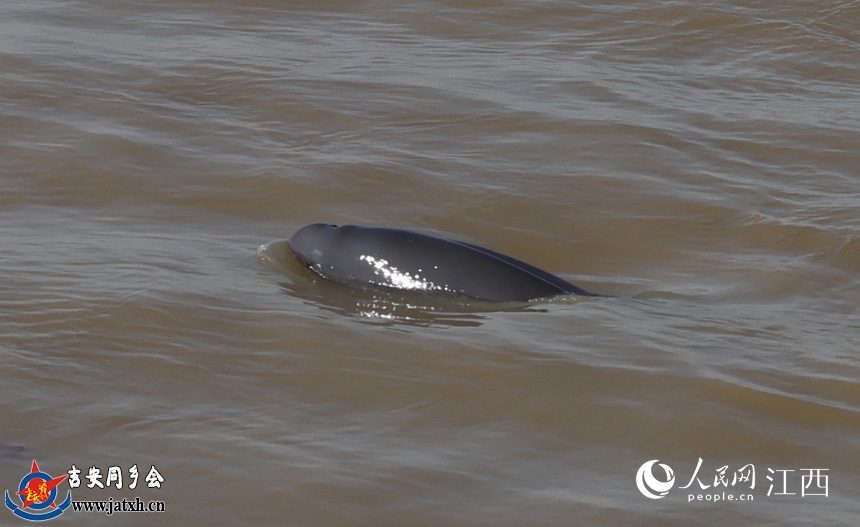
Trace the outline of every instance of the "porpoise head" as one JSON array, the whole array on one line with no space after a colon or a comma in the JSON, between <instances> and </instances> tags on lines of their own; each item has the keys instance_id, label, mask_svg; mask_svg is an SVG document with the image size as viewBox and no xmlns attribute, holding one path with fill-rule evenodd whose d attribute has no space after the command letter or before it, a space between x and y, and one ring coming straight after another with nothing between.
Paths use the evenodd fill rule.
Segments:
<instances>
[{"instance_id":1,"label":"porpoise head","mask_svg":"<svg viewBox=\"0 0 860 527\"><path fill-rule=\"evenodd\" d=\"M323 275L323 261L327 254L335 234L337 227L336 225L320 223L316 223L305 226L293 234L288 240L288 244L295 257L302 263L319 274Z\"/></svg>"}]
</instances>

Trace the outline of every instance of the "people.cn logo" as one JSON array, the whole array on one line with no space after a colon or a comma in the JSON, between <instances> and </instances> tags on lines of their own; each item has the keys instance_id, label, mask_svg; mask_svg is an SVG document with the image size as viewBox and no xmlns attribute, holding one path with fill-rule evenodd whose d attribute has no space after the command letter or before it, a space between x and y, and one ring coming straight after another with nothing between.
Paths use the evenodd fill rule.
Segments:
<instances>
[{"instance_id":1,"label":"people.cn logo","mask_svg":"<svg viewBox=\"0 0 860 527\"><path fill-rule=\"evenodd\" d=\"M636 476L636 483L639 490L643 495L651 499L660 499L666 496L674 484L675 480L673 470L667 465L660 463L659 466L665 471L666 481L660 481L652 474L652 467L660 461L655 459L646 462L640 466Z\"/></svg>"}]
</instances>

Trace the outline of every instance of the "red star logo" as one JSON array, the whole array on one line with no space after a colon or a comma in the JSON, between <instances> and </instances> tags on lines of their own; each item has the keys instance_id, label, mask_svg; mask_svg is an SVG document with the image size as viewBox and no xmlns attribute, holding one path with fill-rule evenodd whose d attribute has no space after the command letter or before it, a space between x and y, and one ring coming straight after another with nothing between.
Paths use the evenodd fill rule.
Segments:
<instances>
[{"instance_id":1,"label":"red star logo","mask_svg":"<svg viewBox=\"0 0 860 527\"><path fill-rule=\"evenodd\" d=\"M23 504L22 508L24 509L37 502L41 503L47 501L52 490L61 482L69 476L64 475L63 476L47 480L40 477L36 477L29 481L27 487L17 493L23 497ZM31 473L41 472L35 460L32 466ZM52 507L56 508L55 504L51 503Z\"/></svg>"}]
</instances>

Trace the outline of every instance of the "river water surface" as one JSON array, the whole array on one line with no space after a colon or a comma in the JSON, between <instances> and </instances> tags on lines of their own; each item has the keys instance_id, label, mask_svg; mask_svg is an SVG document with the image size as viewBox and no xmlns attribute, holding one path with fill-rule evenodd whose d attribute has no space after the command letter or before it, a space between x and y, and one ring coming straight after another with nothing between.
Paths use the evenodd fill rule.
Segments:
<instances>
[{"instance_id":1,"label":"river water surface","mask_svg":"<svg viewBox=\"0 0 860 527\"><path fill-rule=\"evenodd\" d=\"M34 460L53 477L81 469L73 500L161 500L165 513L65 513L55 521L71 525L509 526L628 525L859 525L860 519L860 5L857 1L725 2L647 1L582 3L554 1L285 2L219 1L135 2L8 0L0 8L0 486L14 496ZM321 281L295 265L281 240L312 221L400 227L467 241L525 260L605 297L505 306L362 290ZM637 487L637 471L650 459L670 467L675 482L666 496L650 500ZM120 466L124 487L90 488L92 466L105 475ZM656 464L644 480L646 492L670 477ZM2 506L0 524L24 524ZM140 470L138 486L130 489L132 464ZM164 479L150 489L152 466ZM63 481L56 503L71 489Z\"/></svg>"}]
</instances>

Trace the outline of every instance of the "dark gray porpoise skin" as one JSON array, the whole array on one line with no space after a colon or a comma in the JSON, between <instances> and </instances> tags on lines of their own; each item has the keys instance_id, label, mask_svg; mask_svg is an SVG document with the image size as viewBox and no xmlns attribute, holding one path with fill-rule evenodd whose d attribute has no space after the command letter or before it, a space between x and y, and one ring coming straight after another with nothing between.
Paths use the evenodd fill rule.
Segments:
<instances>
[{"instance_id":1,"label":"dark gray porpoise skin","mask_svg":"<svg viewBox=\"0 0 860 527\"><path fill-rule=\"evenodd\" d=\"M379 285L401 289L447 292L490 301L524 301L566 294L594 296L589 293L552 274L505 255L467 243L432 236L406 230L348 225L311 224L299 229L288 241L288 245L298 260L322 277L342 283L358 283Z\"/></svg>"}]
</instances>

